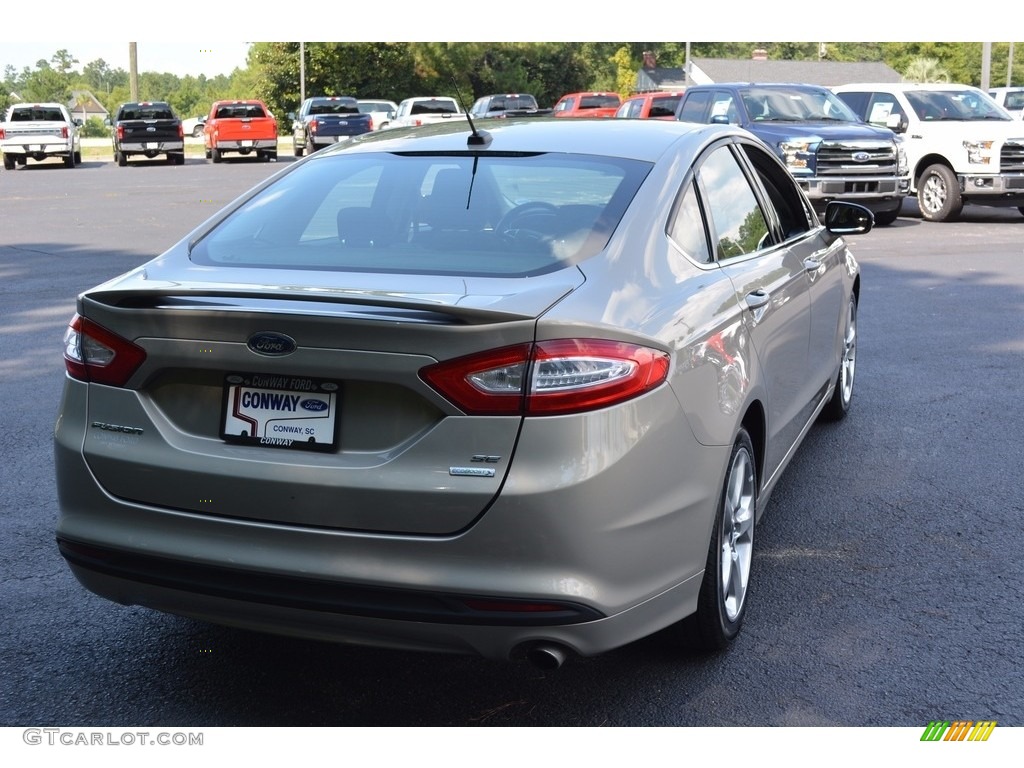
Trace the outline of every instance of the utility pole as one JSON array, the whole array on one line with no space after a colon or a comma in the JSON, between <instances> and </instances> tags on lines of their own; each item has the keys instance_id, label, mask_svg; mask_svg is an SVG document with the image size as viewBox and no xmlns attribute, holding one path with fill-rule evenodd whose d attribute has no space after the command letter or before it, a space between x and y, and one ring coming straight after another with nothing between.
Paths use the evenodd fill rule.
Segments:
<instances>
[{"instance_id":1,"label":"utility pole","mask_svg":"<svg viewBox=\"0 0 1024 768\"><path fill-rule=\"evenodd\" d=\"M130 99L136 103L139 99L138 76L137 51L137 42L129 42L129 63L130 85Z\"/></svg>"},{"instance_id":2,"label":"utility pole","mask_svg":"<svg viewBox=\"0 0 1024 768\"><path fill-rule=\"evenodd\" d=\"M982 59L982 68L980 89L984 91L988 91L990 82L991 52L992 43L988 42L983 42Z\"/></svg>"},{"instance_id":3,"label":"utility pole","mask_svg":"<svg viewBox=\"0 0 1024 768\"><path fill-rule=\"evenodd\" d=\"M685 71L684 82L688 85L692 84L691 75L691 62L690 58L691 46L690 42L686 42L685 47Z\"/></svg>"},{"instance_id":4,"label":"utility pole","mask_svg":"<svg viewBox=\"0 0 1024 768\"><path fill-rule=\"evenodd\" d=\"M1014 42L1009 43L1008 63L1006 84L1006 88L1012 86L1012 80L1014 56Z\"/></svg>"},{"instance_id":5,"label":"utility pole","mask_svg":"<svg viewBox=\"0 0 1024 768\"><path fill-rule=\"evenodd\" d=\"M305 75L305 46L304 42L300 42L300 104L304 103L305 99L306 76Z\"/></svg>"}]
</instances>

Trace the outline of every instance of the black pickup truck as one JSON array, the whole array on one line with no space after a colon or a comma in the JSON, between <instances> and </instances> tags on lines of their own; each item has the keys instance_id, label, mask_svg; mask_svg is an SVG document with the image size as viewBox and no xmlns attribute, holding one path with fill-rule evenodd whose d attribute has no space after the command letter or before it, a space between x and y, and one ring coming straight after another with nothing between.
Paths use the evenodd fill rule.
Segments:
<instances>
[{"instance_id":1,"label":"black pickup truck","mask_svg":"<svg viewBox=\"0 0 1024 768\"><path fill-rule=\"evenodd\" d=\"M354 97L321 96L308 98L303 102L298 113L288 115L292 119L294 155L300 158L304 153L311 154L318 149L356 135L360 135L373 130L372 116L360 112L358 102Z\"/></svg>"},{"instance_id":2,"label":"black pickup truck","mask_svg":"<svg viewBox=\"0 0 1024 768\"><path fill-rule=\"evenodd\" d=\"M185 164L183 124L167 102L130 102L121 105L114 120L112 136L114 161L121 167L127 166L130 155L141 155L151 159L163 154L169 163L180 165Z\"/></svg>"}]
</instances>

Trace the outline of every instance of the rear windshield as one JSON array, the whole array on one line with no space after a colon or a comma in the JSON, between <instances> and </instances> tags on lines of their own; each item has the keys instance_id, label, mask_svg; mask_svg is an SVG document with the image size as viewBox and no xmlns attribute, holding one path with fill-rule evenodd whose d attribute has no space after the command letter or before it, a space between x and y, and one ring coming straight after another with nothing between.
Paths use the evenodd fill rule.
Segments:
<instances>
[{"instance_id":1,"label":"rear windshield","mask_svg":"<svg viewBox=\"0 0 1024 768\"><path fill-rule=\"evenodd\" d=\"M668 96L653 98L649 112L649 117L653 118L660 117L674 117L678 104L681 99L681 95Z\"/></svg>"},{"instance_id":2,"label":"rear windshield","mask_svg":"<svg viewBox=\"0 0 1024 768\"><path fill-rule=\"evenodd\" d=\"M489 110L518 110L523 109L530 110L538 108L536 101L532 96L526 95L511 95L502 97L496 97L491 100Z\"/></svg>"},{"instance_id":3,"label":"rear windshield","mask_svg":"<svg viewBox=\"0 0 1024 768\"><path fill-rule=\"evenodd\" d=\"M362 112L366 113L373 112L386 112L394 110L395 106L387 102L358 102L358 109Z\"/></svg>"},{"instance_id":4,"label":"rear windshield","mask_svg":"<svg viewBox=\"0 0 1024 768\"><path fill-rule=\"evenodd\" d=\"M356 114L360 112L355 101L349 100L324 100L311 102L309 113L313 115L340 114Z\"/></svg>"},{"instance_id":5,"label":"rear windshield","mask_svg":"<svg viewBox=\"0 0 1024 768\"><path fill-rule=\"evenodd\" d=\"M239 207L191 250L191 260L202 265L505 277L542 274L582 261L603 249L651 166L647 162L595 156L558 154L508 155L486 153L439 155L345 152L304 163Z\"/></svg>"},{"instance_id":6,"label":"rear windshield","mask_svg":"<svg viewBox=\"0 0 1024 768\"><path fill-rule=\"evenodd\" d=\"M143 120L166 119L175 119L173 112L167 104L161 105L138 105L126 106L121 109L118 116L118 120Z\"/></svg>"},{"instance_id":7,"label":"rear windshield","mask_svg":"<svg viewBox=\"0 0 1024 768\"><path fill-rule=\"evenodd\" d=\"M227 105L218 107L214 116L219 119L230 118L258 118L267 117L264 109L259 105L241 105Z\"/></svg>"},{"instance_id":8,"label":"rear windshield","mask_svg":"<svg viewBox=\"0 0 1024 768\"><path fill-rule=\"evenodd\" d=\"M415 102L411 105L410 114L414 115L419 114L431 114L454 113L458 113L458 108L455 102L451 100L430 100Z\"/></svg>"},{"instance_id":9,"label":"rear windshield","mask_svg":"<svg viewBox=\"0 0 1024 768\"><path fill-rule=\"evenodd\" d=\"M60 110L56 108L35 107L29 108L25 108L15 107L10 118L11 122L26 121L56 121L65 122L65 118Z\"/></svg>"},{"instance_id":10,"label":"rear windshield","mask_svg":"<svg viewBox=\"0 0 1024 768\"><path fill-rule=\"evenodd\" d=\"M604 108L616 108L620 105L620 101L619 97L612 95L586 95L581 98L579 109Z\"/></svg>"}]
</instances>

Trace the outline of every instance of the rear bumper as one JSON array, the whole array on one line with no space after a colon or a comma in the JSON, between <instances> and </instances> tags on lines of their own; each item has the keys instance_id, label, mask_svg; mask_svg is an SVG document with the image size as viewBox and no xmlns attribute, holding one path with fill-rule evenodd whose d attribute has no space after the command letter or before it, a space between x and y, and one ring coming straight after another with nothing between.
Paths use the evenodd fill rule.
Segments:
<instances>
[{"instance_id":1,"label":"rear bumper","mask_svg":"<svg viewBox=\"0 0 1024 768\"><path fill-rule=\"evenodd\" d=\"M173 141L159 141L127 142L119 145L120 151L124 153L138 153L153 152L157 153L176 152L184 152L184 140L175 140Z\"/></svg>"},{"instance_id":2,"label":"rear bumper","mask_svg":"<svg viewBox=\"0 0 1024 768\"><path fill-rule=\"evenodd\" d=\"M42 143L29 139L24 141L5 141L0 147L0 153L12 155L26 155L33 156L37 155L60 156L70 155L73 150L71 146L65 142L53 143Z\"/></svg>"},{"instance_id":3,"label":"rear bumper","mask_svg":"<svg viewBox=\"0 0 1024 768\"><path fill-rule=\"evenodd\" d=\"M220 140L213 146L220 151L237 151L246 152L257 149L277 151L277 138L273 139L257 139L235 140Z\"/></svg>"},{"instance_id":4,"label":"rear bumper","mask_svg":"<svg viewBox=\"0 0 1024 768\"><path fill-rule=\"evenodd\" d=\"M688 428L680 429L678 402L667 387L635 400L630 411L578 417L578 432L565 428L565 418L539 420L525 430L500 497L472 526L451 535L380 534L289 525L171 510L114 498L100 487L81 452L87 426L61 416L55 435L55 461L61 510L56 539L75 576L89 590L115 602L143 606L221 624L286 635L396 648L478 654L493 659L512 659L532 644L554 644L578 655L594 655L631 642L684 618L695 610L717 498L710 498L706 477L723 475L730 447L699 446ZM621 422L645 425L631 443L622 434ZM84 385L71 381L64 402L84 397ZM657 491L641 493L623 477L636 477ZM552 451L581 457L570 463L552 462ZM611 443L598 452L594 446L596 435L608 435ZM571 452L587 444L591 452ZM496 609L504 600L518 604ZM542 608L523 609L522 601Z\"/></svg>"}]
</instances>

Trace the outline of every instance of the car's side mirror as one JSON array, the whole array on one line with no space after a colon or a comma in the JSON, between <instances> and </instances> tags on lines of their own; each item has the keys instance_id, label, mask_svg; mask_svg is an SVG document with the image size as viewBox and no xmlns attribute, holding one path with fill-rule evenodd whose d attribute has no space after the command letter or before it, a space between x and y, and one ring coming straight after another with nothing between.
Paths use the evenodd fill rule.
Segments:
<instances>
[{"instance_id":1,"label":"car's side mirror","mask_svg":"<svg viewBox=\"0 0 1024 768\"><path fill-rule=\"evenodd\" d=\"M897 133L905 132L907 127L902 118L899 114L890 114L886 120L886 127Z\"/></svg>"},{"instance_id":2,"label":"car's side mirror","mask_svg":"<svg viewBox=\"0 0 1024 768\"><path fill-rule=\"evenodd\" d=\"M846 201L832 201L827 204L825 214L825 226L828 231L836 235L855 234L864 234L870 231L874 224L874 214L864 206Z\"/></svg>"}]
</instances>

